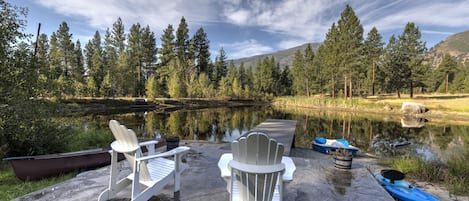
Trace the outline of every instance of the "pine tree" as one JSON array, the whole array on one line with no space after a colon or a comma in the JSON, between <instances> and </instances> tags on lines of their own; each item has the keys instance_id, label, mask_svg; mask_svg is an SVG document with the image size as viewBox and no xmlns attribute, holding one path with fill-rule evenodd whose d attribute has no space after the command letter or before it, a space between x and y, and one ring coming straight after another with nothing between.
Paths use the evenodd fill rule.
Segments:
<instances>
[{"instance_id":1,"label":"pine tree","mask_svg":"<svg viewBox=\"0 0 469 201\"><path fill-rule=\"evenodd\" d=\"M91 60L92 68L89 69L89 76L94 78L92 82L96 84L96 86L92 88L96 88L98 90L90 90L97 93L93 94L96 96L100 95L98 93L105 75L104 76L105 70L104 72L105 65L103 59L103 50L101 44L101 38L100 34L97 30L91 42L93 46L93 53L91 56ZM86 87L90 87L89 83Z\"/></svg>"},{"instance_id":2,"label":"pine tree","mask_svg":"<svg viewBox=\"0 0 469 201\"><path fill-rule=\"evenodd\" d=\"M363 28L360 22L352 8L348 4L341 14L341 16L337 24L339 35L338 46L340 50L338 57L342 70L344 77L344 96L352 98L353 93L353 89L352 85L353 81L354 73L360 65L360 63L362 52ZM348 89L347 86L347 80L348 82ZM346 90L349 89L349 92Z\"/></svg>"},{"instance_id":3,"label":"pine tree","mask_svg":"<svg viewBox=\"0 0 469 201\"><path fill-rule=\"evenodd\" d=\"M197 75L198 75L203 72L207 74L211 74L209 67L210 59L209 45L209 41L205 32L203 28L199 28L193 38L194 48L194 55L196 62L196 71Z\"/></svg>"},{"instance_id":4,"label":"pine tree","mask_svg":"<svg viewBox=\"0 0 469 201\"><path fill-rule=\"evenodd\" d=\"M166 29L163 30L163 34L160 38L162 43L160 49L158 49L159 57L159 67L157 71L158 79L159 86L162 87L162 92L166 95L168 91L167 87L168 85L167 81L169 80L170 74L169 68L169 64L174 58L175 60L175 39L173 26L169 24Z\"/></svg>"},{"instance_id":5,"label":"pine tree","mask_svg":"<svg viewBox=\"0 0 469 201\"><path fill-rule=\"evenodd\" d=\"M283 70L281 73L279 83L280 87L279 88L280 93L278 94L284 96L288 95L292 95L292 76L288 64Z\"/></svg>"},{"instance_id":6,"label":"pine tree","mask_svg":"<svg viewBox=\"0 0 469 201\"><path fill-rule=\"evenodd\" d=\"M159 56L160 54L159 61L161 62L159 62L161 66L166 66L175 56L175 43L174 38L175 40L174 31L172 25L168 25L168 26L164 31L163 29L163 34L161 37L162 47L158 50Z\"/></svg>"},{"instance_id":7,"label":"pine tree","mask_svg":"<svg viewBox=\"0 0 469 201\"><path fill-rule=\"evenodd\" d=\"M384 90L388 92L396 90L400 99L400 93L402 89L406 86L406 82L408 78L408 72L405 67L405 63L403 57L402 50L393 34L390 38L385 50L382 63L382 69L381 69L384 74Z\"/></svg>"},{"instance_id":8,"label":"pine tree","mask_svg":"<svg viewBox=\"0 0 469 201\"><path fill-rule=\"evenodd\" d=\"M83 91L84 87L84 75L85 71L84 66L84 61L83 52L81 48L81 44L79 40L77 40L75 44L75 46L71 63L71 68L72 66L71 72L71 76L74 89L74 95L81 95Z\"/></svg>"},{"instance_id":9,"label":"pine tree","mask_svg":"<svg viewBox=\"0 0 469 201\"><path fill-rule=\"evenodd\" d=\"M312 49L311 44L308 44L305 50L304 55L304 67L305 71L303 73L304 78L305 82L304 84L307 96L311 96L312 94L313 93L311 88L313 84L313 81L317 79L316 74L313 73L313 63L315 55Z\"/></svg>"},{"instance_id":10,"label":"pine tree","mask_svg":"<svg viewBox=\"0 0 469 201\"><path fill-rule=\"evenodd\" d=\"M40 96L47 96L47 92L51 91L48 77L49 73L49 57L48 53L50 48L49 49L48 39L46 34L41 34L38 39L37 44L37 52L36 54L38 70L39 75L38 76L38 92Z\"/></svg>"},{"instance_id":11,"label":"pine tree","mask_svg":"<svg viewBox=\"0 0 469 201\"><path fill-rule=\"evenodd\" d=\"M54 33L56 32L52 32L52 34L50 38L50 42L49 59L49 78L48 80L52 81L58 79L59 77L62 73L61 63L62 53L59 49L59 44L57 40L57 34ZM52 86L53 90L52 91L56 90Z\"/></svg>"},{"instance_id":12,"label":"pine tree","mask_svg":"<svg viewBox=\"0 0 469 201\"><path fill-rule=\"evenodd\" d=\"M112 42L113 46L117 49L117 53L119 56L123 54L124 54L125 48L125 42L126 38L125 33L125 29L122 21L120 17L119 16L115 23L113 23L112 36Z\"/></svg>"},{"instance_id":13,"label":"pine tree","mask_svg":"<svg viewBox=\"0 0 469 201\"><path fill-rule=\"evenodd\" d=\"M315 64L316 73L320 73L322 79L329 78L328 86L330 86L331 96L335 98L336 96L336 92L340 88L335 86L338 82L338 78L343 74L340 70L341 61L338 59L341 51L339 44L339 30L334 22L326 35L324 43L318 48ZM323 87L327 87L325 81L320 83Z\"/></svg>"},{"instance_id":14,"label":"pine tree","mask_svg":"<svg viewBox=\"0 0 469 201\"><path fill-rule=\"evenodd\" d=\"M143 65L145 66L145 70L150 73L154 73L156 71L156 67L155 65L157 60L156 53L157 55L156 38L154 32L151 31L149 26L148 25L143 29L141 41L142 45L142 57ZM145 76L149 78L149 75Z\"/></svg>"},{"instance_id":15,"label":"pine tree","mask_svg":"<svg viewBox=\"0 0 469 201\"><path fill-rule=\"evenodd\" d=\"M108 28L105 33L104 44L104 72L106 72L102 81L100 90L104 93L103 95L107 97L113 97L117 95L117 91L119 91L117 88L117 84L120 72L119 71L118 64L119 60L118 53L114 44L114 40L111 32Z\"/></svg>"},{"instance_id":16,"label":"pine tree","mask_svg":"<svg viewBox=\"0 0 469 201\"><path fill-rule=\"evenodd\" d=\"M72 70L71 69L71 62L73 57L74 47L73 49L74 44L72 42L72 34L69 33L69 28L66 22L62 22L59 27L58 31L56 33L58 45L58 49L61 53L60 63L63 76L67 79L69 79Z\"/></svg>"},{"instance_id":17,"label":"pine tree","mask_svg":"<svg viewBox=\"0 0 469 201\"><path fill-rule=\"evenodd\" d=\"M130 32L128 36L128 50L127 48L129 58L128 58L130 70L127 75L131 75L134 79L132 89L133 87L133 96L139 96L143 95L143 72L142 57L141 38L142 34L141 27L139 23L131 25Z\"/></svg>"},{"instance_id":18,"label":"pine tree","mask_svg":"<svg viewBox=\"0 0 469 201\"><path fill-rule=\"evenodd\" d=\"M449 92L449 84L454 78L455 74L457 70L457 61L448 53L446 53L443 57L442 61L438 67L438 71L443 75L444 82L441 83L444 83L445 94Z\"/></svg>"},{"instance_id":19,"label":"pine tree","mask_svg":"<svg viewBox=\"0 0 469 201\"><path fill-rule=\"evenodd\" d=\"M91 73L91 69L93 69L92 58L93 53L94 55L94 48L93 44L91 40L89 40L87 44L86 44L84 49L85 65L85 71L87 71L89 75Z\"/></svg>"},{"instance_id":20,"label":"pine tree","mask_svg":"<svg viewBox=\"0 0 469 201\"><path fill-rule=\"evenodd\" d=\"M305 80L304 72L306 71L304 63L304 57L300 50L297 50L295 53L294 58L292 62L292 70L293 84L292 88L295 93L295 95L307 95L307 91L305 85L306 81Z\"/></svg>"},{"instance_id":21,"label":"pine tree","mask_svg":"<svg viewBox=\"0 0 469 201\"><path fill-rule=\"evenodd\" d=\"M125 32L125 28L120 17L113 24L113 25L109 41L106 42L106 51L110 51L112 52L107 54L111 57L115 56L113 52L116 52L116 56L117 58L115 62L109 61L108 64L111 70L112 90L113 95L129 95L126 93L128 85L126 84L128 80L132 79L132 77L128 78L129 67L127 64L127 55L125 43L126 37Z\"/></svg>"},{"instance_id":22,"label":"pine tree","mask_svg":"<svg viewBox=\"0 0 469 201\"><path fill-rule=\"evenodd\" d=\"M423 60L425 51L426 51L425 42L420 40L421 34L418 28L413 22L408 22L403 32L399 37L398 41L404 61L404 68L406 68L407 73L406 78L408 85L410 89L410 98L413 98L413 89L415 84L421 84L415 79L420 77L418 77L418 73L422 71L421 69Z\"/></svg>"},{"instance_id":23,"label":"pine tree","mask_svg":"<svg viewBox=\"0 0 469 201\"><path fill-rule=\"evenodd\" d=\"M188 36L189 31L188 26L184 17L182 17L179 24L178 28L176 32L176 37L175 46L176 54L177 58L181 61L182 67L182 68L186 68L186 64L188 59L187 56L189 48L189 34Z\"/></svg>"},{"instance_id":24,"label":"pine tree","mask_svg":"<svg viewBox=\"0 0 469 201\"><path fill-rule=\"evenodd\" d=\"M214 69L211 80L217 88L219 85L220 80L227 75L227 71L226 56L225 52L223 48L221 48L218 55L216 56L214 65Z\"/></svg>"},{"instance_id":25,"label":"pine tree","mask_svg":"<svg viewBox=\"0 0 469 201\"><path fill-rule=\"evenodd\" d=\"M371 79L370 84L370 93L373 97L375 95L376 71L378 61L383 51L383 47L384 43L382 42L382 38L378 31L375 27L373 27L368 34L368 35L364 43L364 58L366 59L365 64L367 66L372 70L368 70L368 78Z\"/></svg>"}]
</instances>

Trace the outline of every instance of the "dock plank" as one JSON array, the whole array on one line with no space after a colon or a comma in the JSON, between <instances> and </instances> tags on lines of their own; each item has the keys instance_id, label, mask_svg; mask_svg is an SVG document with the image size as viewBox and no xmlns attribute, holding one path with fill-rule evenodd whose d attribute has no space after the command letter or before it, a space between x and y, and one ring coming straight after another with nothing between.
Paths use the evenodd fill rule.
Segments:
<instances>
[{"instance_id":1,"label":"dock plank","mask_svg":"<svg viewBox=\"0 0 469 201\"><path fill-rule=\"evenodd\" d=\"M293 146L295 130L297 122L296 120L269 119L268 119L263 122L255 127L256 128L251 129L251 131L258 131L265 132L269 137L274 139L278 142L283 144L285 146L284 153L285 156L289 156L292 146Z\"/></svg>"}]
</instances>

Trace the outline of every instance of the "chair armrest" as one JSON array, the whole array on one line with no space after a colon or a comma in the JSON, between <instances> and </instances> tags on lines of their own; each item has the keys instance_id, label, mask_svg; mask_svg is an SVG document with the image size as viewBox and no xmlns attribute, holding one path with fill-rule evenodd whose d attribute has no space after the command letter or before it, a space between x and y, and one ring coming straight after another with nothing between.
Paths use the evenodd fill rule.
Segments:
<instances>
[{"instance_id":1,"label":"chair armrest","mask_svg":"<svg viewBox=\"0 0 469 201\"><path fill-rule=\"evenodd\" d=\"M243 172L254 173L264 174L269 173L280 172L285 170L285 165L282 163L271 165L254 165L241 163L237 161L231 160L228 164L229 167L239 170Z\"/></svg>"},{"instance_id":2,"label":"chair armrest","mask_svg":"<svg viewBox=\"0 0 469 201\"><path fill-rule=\"evenodd\" d=\"M165 157L176 155L183 154L189 151L190 149L189 147L181 146L182 147L178 147L169 151L154 155L147 156L134 159L139 162L149 160L154 158Z\"/></svg>"},{"instance_id":3,"label":"chair armrest","mask_svg":"<svg viewBox=\"0 0 469 201\"><path fill-rule=\"evenodd\" d=\"M153 145L157 144L159 141L154 140L150 140L148 141L147 141L139 143L140 146L144 146Z\"/></svg>"},{"instance_id":4,"label":"chair armrest","mask_svg":"<svg viewBox=\"0 0 469 201\"><path fill-rule=\"evenodd\" d=\"M133 152L141 148L139 147L141 146L129 147L125 147L120 144L118 143L120 142L115 141L111 143L111 146L112 150L113 150L120 153L128 153Z\"/></svg>"}]
</instances>

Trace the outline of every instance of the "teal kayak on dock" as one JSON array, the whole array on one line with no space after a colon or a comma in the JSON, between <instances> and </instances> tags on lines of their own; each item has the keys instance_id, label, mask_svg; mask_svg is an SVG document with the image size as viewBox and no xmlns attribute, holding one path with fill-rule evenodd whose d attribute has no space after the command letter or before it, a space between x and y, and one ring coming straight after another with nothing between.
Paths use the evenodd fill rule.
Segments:
<instances>
[{"instance_id":1,"label":"teal kayak on dock","mask_svg":"<svg viewBox=\"0 0 469 201\"><path fill-rule=\"evenodd\" d=\"M405 175L397 170L382 170L380 174L374 174L375 177L378 181L386 190L391 196L398 200L407 201L439 201L439 199L432 195L419 188L409 184L409 183L404 180Z\"/></svg>"}]
</instances>

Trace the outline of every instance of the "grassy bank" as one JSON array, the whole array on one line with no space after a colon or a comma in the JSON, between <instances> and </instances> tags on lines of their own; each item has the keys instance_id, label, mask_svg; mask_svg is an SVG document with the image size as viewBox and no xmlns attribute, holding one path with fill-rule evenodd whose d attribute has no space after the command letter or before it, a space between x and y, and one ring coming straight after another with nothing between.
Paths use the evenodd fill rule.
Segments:
<instances>
[{"instance_id":1,"label":"grassy bank","mask_svg":"<svg viewBox=\"0 0 469 201\"><path fill-rule=\"evenodd\" d=\"M464 159L469 157L469 152L466 152L463 156L451 158L445 165L435 161L429 161L418 158L405 157L394 159L382 160L378 163L381 165L390 167L406 173L407 178L422 181L430 182L434 184L438 184L446 187L451 194L456 195L469 195L469 178L469 163Z\"/></svg>"},{"instance_id":2,"label":"grassy bank","mask_svg":"<svg viewBox=\"0 0 469 201\"><path fill-rule=\"evenodd\" d=\"M272 105L279 107L287 107L306 108L353 112L370 113L375 113L395 115L402 115L400 109L403 102L413 102L422 103L430 111L420 116L435 123L440 122L450 121L468 124L469 120L469 95L420 95L413 99L407 98L398 98L395 96L379 96L362 98L364 97L355 97L351 99L324 97L315 96L311 97L278 97L273 100ZM401 97L409 97L404 95Z\"/></svg>"}]
</instances>

